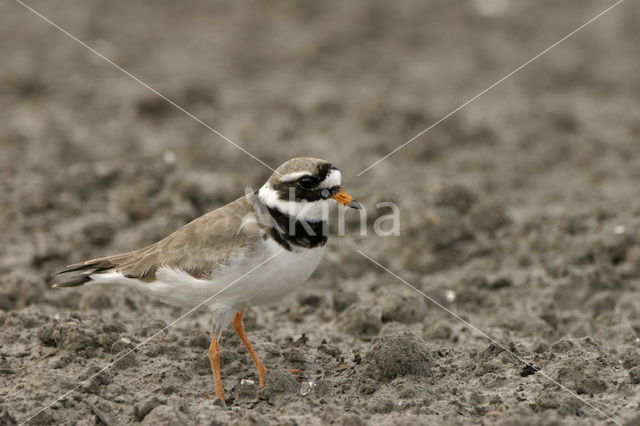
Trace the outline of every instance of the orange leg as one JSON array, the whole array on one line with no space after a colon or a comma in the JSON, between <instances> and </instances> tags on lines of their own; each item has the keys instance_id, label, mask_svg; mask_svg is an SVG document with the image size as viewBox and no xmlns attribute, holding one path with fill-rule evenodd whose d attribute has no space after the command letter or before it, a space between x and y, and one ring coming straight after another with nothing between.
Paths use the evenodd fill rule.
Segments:
<instances>
[{"instance_id":1,"label":"orange leg","mask_svg":"<svg viewBox=\"0 0 640 426\"><path fill-rule=\"evenodd\" d=\"M217 335L213 336L209 349L209 356L213 374L216 396L226 405L223 395L223 388L221 379L220 368L220 352L218 340Z\"/></svg>"},{"instance_id":2,"label":"orange leg","mask_svg":"<svg viewBox=\"0 0 640 426\"><path fill-rule=\"evenodd\" d=\"M265 387L265 383L263 377L266 371L266 368L262 362L261 362L246 335L244 331L242 318L243 314L242 311L237 311L234 318L233 322L233 326L234 330L239 337L252 358L258 374L260 387Z\"/></svg>"}]
</instances>

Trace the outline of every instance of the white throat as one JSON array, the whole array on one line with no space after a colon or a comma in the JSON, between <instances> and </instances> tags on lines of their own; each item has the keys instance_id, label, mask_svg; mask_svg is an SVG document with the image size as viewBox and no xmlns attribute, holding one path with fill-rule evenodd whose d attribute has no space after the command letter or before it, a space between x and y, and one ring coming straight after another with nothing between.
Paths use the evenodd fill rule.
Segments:
<instances>
[{"instance_id":1,"label":"white throat","mask_svg":"<svg viewBox=\"0 0 640 426\"><path fill-rule=\"evenodd\" d=\"M257 193L263 203L270 208L274 208L284 214L294 217L298 220L310 222L326 221L328 219L330 208L336 205L336 201L332 199L322 199L310 202L309 201L283 200L278 197L278 193L268 184L264 184Z\"/></svg>"}]
</instances>

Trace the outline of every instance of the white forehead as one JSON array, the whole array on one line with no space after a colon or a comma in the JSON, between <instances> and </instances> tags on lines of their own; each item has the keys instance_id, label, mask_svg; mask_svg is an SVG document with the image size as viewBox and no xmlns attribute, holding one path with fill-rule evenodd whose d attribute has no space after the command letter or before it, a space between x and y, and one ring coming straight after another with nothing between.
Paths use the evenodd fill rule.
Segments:
<instances>
[{"instance_id":1,"label":"white forehead","mask_svg":"<svg viewBox=\"0 0 640 426\"><path fill-rule=\"evenodd\" d=\"M330 188L341 185L341 172L334 168L320 184L319 186L323 188Z\"/></svg>"},{"instance_id":2,"label":"white forehead","mask_svg":"<svg viewBox=\"0 0 640 426\"><path fill-rule=\"evenodd\" d=\"M330 188L341 185L341 173L338 169L333 169L319 185L322 188ZM294 181L304 176L310 176L310 172L294 172L281 176L279 179L280 182L289 182Z\"/></svg>"}]
</instances>

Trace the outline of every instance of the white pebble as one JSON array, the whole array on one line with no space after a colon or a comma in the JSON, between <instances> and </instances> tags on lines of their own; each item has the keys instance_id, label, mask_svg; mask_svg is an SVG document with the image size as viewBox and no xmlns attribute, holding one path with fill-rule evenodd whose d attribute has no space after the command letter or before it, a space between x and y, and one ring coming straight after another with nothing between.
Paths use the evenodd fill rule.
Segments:
<instances>
[{"instance_id":1,"label":"white pebble","mask_svg":"<svg viewBox=\"0 0 640 426\"><path fill-rule=\"evenodd\" d=\"M446 290L445 293L445 297L448 302L452 302L454 301L456 297L456 293L452 290Z\"/></svg>"},{"instance_id":2,"label":"white pebble","mask_svg":"<svg viewBox=\"0 0 640 426\"><path fill-rule=\"evenodd\" d=\"M315 386L315 382L311 381L307 382L303 382L301 383L301 387L300 394L304 396L310 393L311 391Z\"/></svg>"}]
</instances>

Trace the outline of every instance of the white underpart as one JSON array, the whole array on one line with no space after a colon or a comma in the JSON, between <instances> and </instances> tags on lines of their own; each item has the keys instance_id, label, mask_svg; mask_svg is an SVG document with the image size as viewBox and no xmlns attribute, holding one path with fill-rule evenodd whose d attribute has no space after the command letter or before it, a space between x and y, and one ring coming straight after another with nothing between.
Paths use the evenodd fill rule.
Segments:
<instances>
[{"instance_id":1,"label":"white underpart","mask_svg":"<svg viewBox=\"0 0 640 426\"><path fill-rule=\"evenodd\" d=\"M269 238L265 240L259 239L260 248L245 256L245 251L241 251L225 266L212 271L210 277L198 279L179 269L165 267L158 269L155 282L144 282L135 278L129 278L118 272L92 274L90 284L108 284L121 285L141 291L157 298L169 304L191 308L197 306L216 293L221 292L207 303L214 315L214 332L218 334L231 322L235 311L251 306L279 301L292 290L306 281L319 264L325 246L297 251L286 251L277 243ZM246 273L261 264L254 272ZM233 282L226 290L220 291Z\"/></svg>"},{"instance_id":2,"label":"white underpart","mask_svg":"<svg viewBox=\"0 0 640 426\"><path fill-rule=\"evenodd\" d=\"M258 194L262 202L269 207L278 209L282 213L292 216L299 220L303 220L309 222L315 222L324 220L328 220L329 211L332 206L336 205L336 201L332 198L313 201L295 200L284 200L280 199L277 193L270 185L266 184L259 190Z\"/></svg>"},{"instance_id":3,"label":"white underpart","mask_svg":"<svg viewBox=\"0 0 640 426\"><path fill-rule=\"evenodd\" d=\"M334 168L320 184L319 186L322 188L331 188L342 185L341 184L341 172Z\"/></svg>"}]
</instances>

